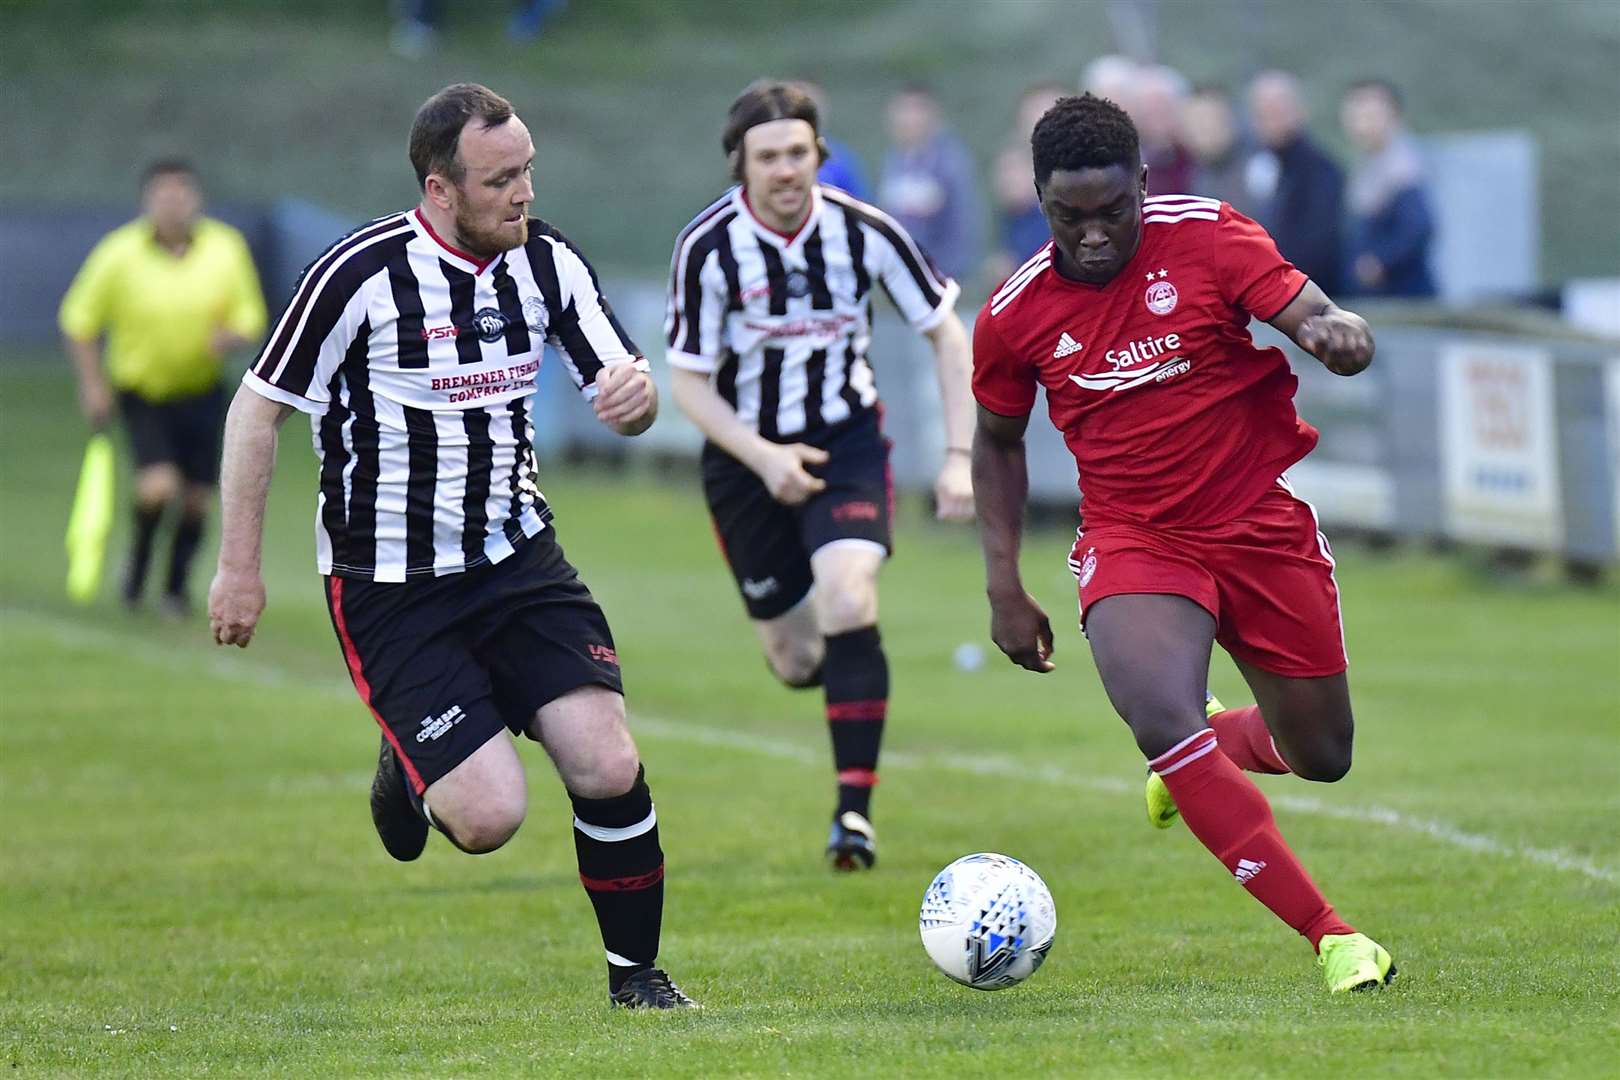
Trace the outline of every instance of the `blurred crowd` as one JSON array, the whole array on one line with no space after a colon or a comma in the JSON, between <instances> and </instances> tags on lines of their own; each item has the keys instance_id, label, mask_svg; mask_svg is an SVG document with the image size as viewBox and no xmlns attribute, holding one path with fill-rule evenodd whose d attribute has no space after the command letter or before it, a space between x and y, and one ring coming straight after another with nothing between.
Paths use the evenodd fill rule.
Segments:
<instances>
[{"instance_id":1,"label":"blurred crowd","mask_svg":"<svg viewBox=\"0 0 1620 1080\"><path fill-rule=\"evenodd\" d=\"M972 155L951 129L934 94L924 85L906 85L890 98L886 112L889 146L870 190L857 156L837 140L821 178L878 204L899 219L945 271L962 280L999 281L1048 238L1035 196L1028 141L1037 119L1057 98L1083 90L1116 102L1132 116L1140 135L1150 194L1187 193L1219 198L1266 226L1287 258L1334 296L1429 297L1437 292L1428 259L1435 232L1421 154L1406 127L1400 90L1387 80L1367 79L1350 84L1341 96L1338 120L1353 156L1346 169L1311 134L1311 121L1299 80L1285 71L1262 71L1239 92L1214 84L1193 85L1171 66L1141 64L1122 56L1104 56L1088 65L1078 85L1044 81L1028 88L1017 103L1006 142L993 161L988 189L990 216ZM838 132L838 118L822 112L824 130ZM982 237L986 216L994 219L994 236ZM814 96L825 102L819 87L809 86Z\"/></svg>"}]
</instances>

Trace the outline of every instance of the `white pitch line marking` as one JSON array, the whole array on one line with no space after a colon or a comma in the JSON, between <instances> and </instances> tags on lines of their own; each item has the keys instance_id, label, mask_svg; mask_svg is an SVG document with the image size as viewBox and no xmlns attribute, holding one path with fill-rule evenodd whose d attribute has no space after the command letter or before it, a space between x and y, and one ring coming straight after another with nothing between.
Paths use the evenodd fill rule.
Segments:
<instances>
[{"instance_id":1,"label":"white pitch line marking","mask_svg":"<svg viewBox=\"0 0 1620 1080\"><path fill-rule=\"evenodd\" d=\"M224 680L282 689L296 689L353 701L353 690L335 681L311 683L285 670L219 652L202 659L195 655L55 616L13 607L0 607L0 618L32 624L61 644L105 649L155 667L191 674L203 672ZM1469 832L1440 820L1417 817L1382 806L1335 805L1313 797L1283 794L1268 796L1273 806L1295 813L1380 826L1428 838L1449 847L1482 856L1517 859L1610 884L1620 883L1620 870L1566 850L1507 842L1485 834ZM1056 765L1027 764L1012 758L979 756L964 758L890 751L883 754L886 768L950 771L1124 795L1138 792L1138 786L1118 777L1076 774ZM633 715L634 731L652 738L758 754L804 765L823 765L826 751L804 743L654 717L639 712Z\"/></svg>"}]
</instances>

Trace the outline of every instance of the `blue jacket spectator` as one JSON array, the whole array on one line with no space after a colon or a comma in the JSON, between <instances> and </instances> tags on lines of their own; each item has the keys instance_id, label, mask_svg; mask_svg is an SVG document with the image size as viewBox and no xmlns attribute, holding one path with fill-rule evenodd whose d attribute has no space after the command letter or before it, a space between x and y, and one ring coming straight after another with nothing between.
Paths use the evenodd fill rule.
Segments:
<instances>
[{"instance_id":1,"label":"blue jacket spectator","mask_svg":"<svg viewBox=\"0 0 1620 1080\"><path fill-rule=\"evenodd\" d=\"M824 137L830 154L818 171L818 182L837 187L864 201L871 201L872 197L866 177L859 158L845 142L829 137Z\"/></svg>"},{"instance_id":2,"label":"blue jacket spectator","mask_svg":"<svg viewBox=\"0 0 1620 1080\"><path fill-rule=\"evenodd\" d=\"M954 278L971 280L979 265L981 210L973 163L963 143L943 127L937 102L930 91L920 87L909 87L892 98L887 108L892 147L884 162L878 204L893 214L942 271Z\"/></svg>"},{"instance_id":3,"label":"blue jacket spectator","mask_svg":"<svg viewBox=\"0 0 1620 1080\"><path fill-rule=\"evenodd\" d=\"M1040 209L1035 189L1030 140L1036 123L1054 103L1073 93L1067 85L1055 82L1045 82L1030 86L1020 97L1009 139L995 159L991 186L996 232L993 251L986 260L983 277L989 284L1001 281L1050 239L1049 227Z\"/></svg>"},{"instance_id":4,"label":"blue jacket spectator","mask_svg":"<svg viewBox=\"0 0 1620 1080\"><path fill-rule=\"evenodd\" d=\"M1023 209L1003 214L999 221L999 239L1002 251L1011 253L1011 258L1018 260L1027 259L1051 238L1050 228L1038 202L1033 202ZM1014 262L1012 268L1016 268L1018 263Z\"/></svg>"},{"instance_id":5,"label":"blue jacket spectator","mask_svg":"<svg viewBox=\"0 0 1620 1080\"><path fill-rule=\"evenodd\" d=\"M825 134L829 123L829 106L824 86L812 79L799 79L792 84L811 98L817 109L822 135L828 151L827 159L818 170L818 182L837 187L864 201L872 201L872 194L860 158L847 143Z\"/></svg>"},{"instance_id":6,"label":"blue jacket spectator","mask_svg":"<svg viewBox=\"0 0 1620 1080\"><path fill-rule=\"evenodd\" d=\"M1393 85L1376 79L1352 84L1341 103L1341 123L1360 156L1349 179L1345 275L1348 293L1395 297L1431 297L1437 292L1429 266L1429 251L1434 237L1434 223L1425 189L1425 178L1421 156L1403 124L1400 96Z\"/></svg>"}]
</instances>

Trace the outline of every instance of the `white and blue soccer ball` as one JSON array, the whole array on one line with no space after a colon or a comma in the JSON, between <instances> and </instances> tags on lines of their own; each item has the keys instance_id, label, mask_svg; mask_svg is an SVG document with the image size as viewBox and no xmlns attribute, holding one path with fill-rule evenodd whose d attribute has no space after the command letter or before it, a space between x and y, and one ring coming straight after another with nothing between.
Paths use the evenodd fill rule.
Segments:
<instances>
[{"instance_id":1,"label":"white and blue soccer ball","mask_svg":"<svg viewBox=\"0 0 1620 1080\"><path fill-rule=\"evenodd\" d=\"M918 919L924 949L942 972L957 982L980 990L999 990L1024 981L1040 967L1052 945L1056 927L1055 904L1041 876L1021 861L997 853L976 853L954 860L933 879L925 894Z\"/></svg>"}]
</instances>

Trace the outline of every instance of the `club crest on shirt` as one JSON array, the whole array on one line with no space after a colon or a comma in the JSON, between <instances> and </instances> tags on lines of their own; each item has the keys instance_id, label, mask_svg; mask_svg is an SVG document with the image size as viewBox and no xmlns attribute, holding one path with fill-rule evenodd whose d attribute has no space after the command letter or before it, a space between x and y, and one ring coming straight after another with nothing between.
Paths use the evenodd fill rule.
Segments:
<instances>
[{"instance_id":1,"label":"club crest on shirt","mask_svg":"<svg viewBox=\"0 0 1620 1080\"><path fill-rule=\"evenodd\" d=\"M548 325L548 315L545 303L540 296L529 296L522 302L522 311L525 323L528 328L537 334L544 335Z\"/></svg>"},{"instance_id":2,"label":"club crest on shirt","mask_svg":"<svg viewBox=\"0 0 1620 1080\"><path fill-rule=\"evenodd\" d=\"M487 307L478 310L474 316L473 325L481 341L491 343L500 340L508 324L508 318L498 309Z\"/></svg>"},{"instance_id":3,"label":"club crest on shirt","mask_svg":"<svg viewBox=\"0 0 1620 1080\"><path fill-rule=\"evenodd\" d=\"M1166 279L1168 270L1161 268L1155 272L1150 272L1146 275L1148 283L1144 297L1145 303L1150 312L1159 316L1166 316L1175 310L1179 297L1176 287Z\"/></svg>"},{"instance_id":4,"label":"club crest on shirt","mask_svg":"<svg viewBox=\"0 0 1620 1080\"><path fill-rule=\"evenodd\" d=\"M810 293L810 282L808 277L804 272L795 270L787 274L785 286L788 296L792 298L802 298Z\"/></svg>"}]
</instances>

